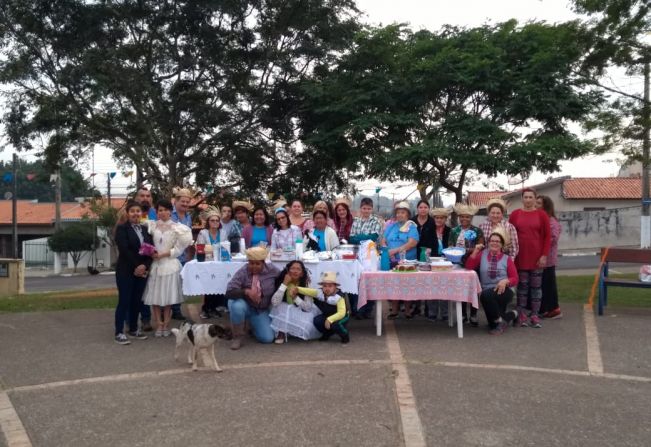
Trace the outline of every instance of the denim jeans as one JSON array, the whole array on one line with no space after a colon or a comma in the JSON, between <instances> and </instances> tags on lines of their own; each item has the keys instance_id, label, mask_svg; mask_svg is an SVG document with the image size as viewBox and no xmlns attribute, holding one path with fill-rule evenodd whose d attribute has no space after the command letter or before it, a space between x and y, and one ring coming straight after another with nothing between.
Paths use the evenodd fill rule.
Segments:
<instances>
[{"instance_id":1,"label":"denim jeans","mask_svg":"<svg viewBox=\"0 0 651 447\"><path fill-rule=\"evenodd\" d=\"M262 343L273 343L275 336L274 330L270 327L271 319L269 315L269 310L258 310L250 306L245 300L241 299L230 299L228 302L228 307L230 314L230 320L232 325L237 325L242 324L248 319L253 330L255 338Z\"/></svg>"},{"instance_id":2,"label":"denim jeans","mask_svg":"<svg viewBox=\"0 0 651 447\"><path fill-rule=\"evenodd\" d=\"M151 321L151 310L150 306L143 303L140 311L141 315L141 320L144 324L144 322L150 323Z\"/></svg>"},{"instance_id":3,"label":"denim jeans","mask_svg":"<svg viewBox=\"0 0 651 447\"><path fill-rule=\"evenodd\" d=\"M138 316L140 312L142 304L142 298L147 282L145 278L139 278L132 275L128 276L116 275L116 283L118 290L118 303L115 312L115 335L124 332L124 323L128 316L128 322L129 330L135 331L138 327Z\"/></svg>"}]
</instances>

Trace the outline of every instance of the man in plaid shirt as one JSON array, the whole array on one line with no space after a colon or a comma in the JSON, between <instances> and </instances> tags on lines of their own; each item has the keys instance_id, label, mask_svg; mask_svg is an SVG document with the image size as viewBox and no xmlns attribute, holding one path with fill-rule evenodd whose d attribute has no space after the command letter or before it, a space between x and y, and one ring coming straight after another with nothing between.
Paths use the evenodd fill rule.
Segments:
<instances>
[{"instance_id":1,"label":"man in plaid shirt","mask_svg":"<svg viewBox=\"0 0 651 447\"><path fill-rule=\"evenodd\" d=\"M382 231L382 223L377 216L372 214L373 208L373 201L369 198L362 198L360 206L360 216L354 218L351 229L349 242L353 244L358 244L365 240L377 241Z\"/></svg>"}]
</instances>

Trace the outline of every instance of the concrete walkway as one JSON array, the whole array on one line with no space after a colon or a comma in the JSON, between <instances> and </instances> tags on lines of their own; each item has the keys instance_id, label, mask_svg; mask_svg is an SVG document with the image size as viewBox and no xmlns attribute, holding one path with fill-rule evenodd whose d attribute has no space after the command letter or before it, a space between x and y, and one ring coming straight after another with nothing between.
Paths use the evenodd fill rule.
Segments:
<instances>
[{"instance_id":1,"label":"concrete walkway","mask_svg":"<svg viewBox=\"0 0 651 447\"><path fill-rule=\"evenodd\" d=\"M651 344L647 343L651 310L608 309L606 317L596 318L591 311L567 305L562 320L545 321L542 329L516 328L498 337L488 336L485 328L465 328L465 339L457 339L455 329L420 318L387 322L385 336L376 337L370 320L351 322L351 344L343 345L334 339L327 343L292 340L286 345L261 345L248 338L240 352L229 351L226 341L217 343L216 356L224 371L221 375L210 371L191 372L189 366L173 361L174 339L151 339L120 347L112 342L112 311L97 310L0 315L0 446L74 446L91 445L180 446L236 445L259 446L534 446L645 446L651 438ZM196 314L194 305L185 311Z\"/></svg>"}]
</instances>

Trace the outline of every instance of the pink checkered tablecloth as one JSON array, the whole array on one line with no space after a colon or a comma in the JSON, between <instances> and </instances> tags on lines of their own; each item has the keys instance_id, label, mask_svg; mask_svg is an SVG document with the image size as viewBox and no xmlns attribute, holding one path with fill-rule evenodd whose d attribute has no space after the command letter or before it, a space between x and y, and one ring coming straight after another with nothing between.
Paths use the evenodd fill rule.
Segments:
<instances>
[{"instance_id":1,"label":"pink checkered tablecloth","mask_svg":"<svg viewBox=\"0 0 651 447\"><path fill-rule=\"evenodd\" d=\"M358 308L362 307L367 301L388 300L442 300L472 303L473 308L479 308L478 296L481 291L481 286L476 272L467 270L453 270L445 272L416 272L412 273L394 272L366 272L362 273L359 286L359 295Z\"/></svg>"}]
</instances>

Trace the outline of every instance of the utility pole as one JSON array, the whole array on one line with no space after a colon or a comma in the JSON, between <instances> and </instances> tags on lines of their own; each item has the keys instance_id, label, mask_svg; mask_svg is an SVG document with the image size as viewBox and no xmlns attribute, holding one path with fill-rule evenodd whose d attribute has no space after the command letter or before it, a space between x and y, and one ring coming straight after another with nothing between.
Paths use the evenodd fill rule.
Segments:
<instances>
[{"instance_id":1,"label":"utility pole","mask_svg":"<svg viewBox=\"0 0 651 447\"><path fill-rule=\"evenodd\" d=\"M111 173L108 173L107 176L107 195L108 205L110 208L111 204Z\"/></svg>"},{"instance_id":2,"label":"utility pole","mask_svg":"<svg viewBox=\"0 0 651 447\"><path fill-rule=\"evenodd\" d=\"M55 171L55 231L60 230L61 226L61 192L62 186L61 173L61 169L59 164Z\"/></svg>"},{"instance_id":3,"label":"utility pole","mask_svg":"<svg viewBox=\"0 0 651 447\"><path fill-rule=\"evenodd\" d=\"M18 158L16 153L14 151L13 157L13 161L12 174L13 172L12 183L13 188L12 195L12 243L13 245L12 256L14 259L18 259L18 241L17 200L17 170Z\"/></svg>"},{"instance_id":4,"label":"utility pole","mask_svg":"<svg viewBox=\"0 0 651 447\"><path fill-rule=\"evenodd\" d=\"M650 142L651 120L650 87L650 74L651 48L644 54L644 100L642 112L643 135L642 150L642 206L641 229L641 248L651 248L651 219L650 214L651 200L649 192L650 183L649 180L649 170L651 169L650 158Z\"/></svg>"}]
</instances>

